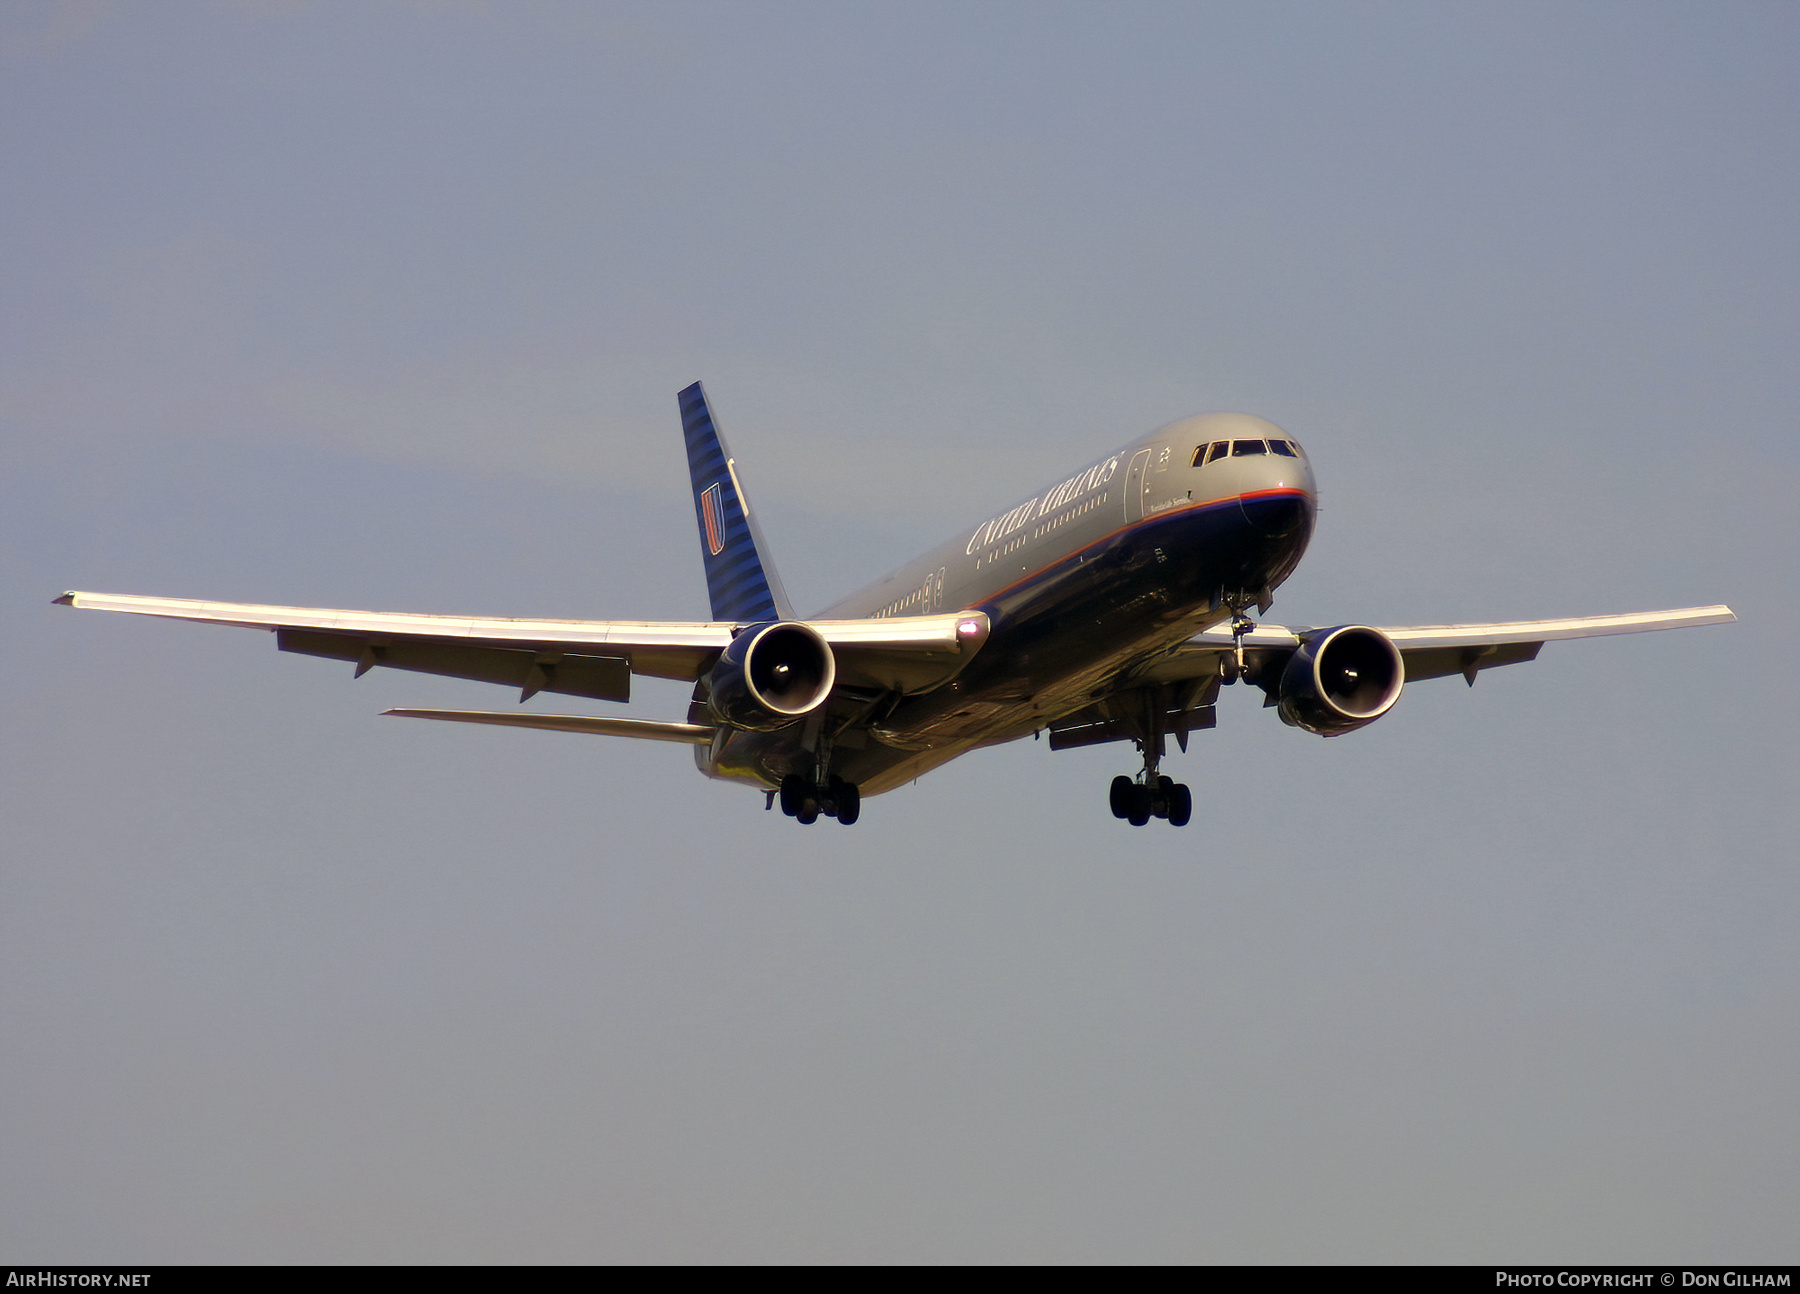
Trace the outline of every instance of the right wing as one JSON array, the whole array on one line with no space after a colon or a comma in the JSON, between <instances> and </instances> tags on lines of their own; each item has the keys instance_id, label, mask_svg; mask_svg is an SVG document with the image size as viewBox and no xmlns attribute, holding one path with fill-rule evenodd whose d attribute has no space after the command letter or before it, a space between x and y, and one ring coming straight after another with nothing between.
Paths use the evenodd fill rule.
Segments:
<instances>
[{"instance_id":1,"label":"right wing","mask_svg":"<svg viewBox=\"0 0 1800 1294\"><path fill-rule=\"evenodd\" d=\"M632 674L694 682L707 672L741 626L723 622L644 622L479 618L226 603L70 591L54 600L61 605L274 631L280 650L356 663L356 676L377 665L518 687L524 700L541 691L616 701L628 701ZM930 690L958 674L986 639L989 621L980 611L947 615L807 622L832 647L840 681L852 687L906 693Z\"/></svg>"}]
</instances>

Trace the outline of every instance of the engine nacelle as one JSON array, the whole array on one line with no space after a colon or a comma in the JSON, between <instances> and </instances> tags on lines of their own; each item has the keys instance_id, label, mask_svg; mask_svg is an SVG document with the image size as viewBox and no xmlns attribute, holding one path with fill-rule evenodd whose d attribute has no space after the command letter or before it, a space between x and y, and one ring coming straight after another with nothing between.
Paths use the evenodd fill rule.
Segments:
<instances>
[{"instance_id":1,"label":"engine nacelle","mask_svg":"<svg viewBox=\"0 0 1800 1294\"><path fill-rule=\"evenodd\" d=\"M715 718L724 724L753 731L772 731L791 725L825 702L835 682L835 659L829 645L818 632L802 622L778 622L740 630L712 670L708 704Z\"/></svg>"},{"instance_id":2,"label":"engine nacelle","mask_svg":"<svg viewBox=\"0 0 1800 1294\"><path fill-rule=\"evenodd\" d=\"M1385 714L1399 697L1405 678L1403 659L1392 641L1377 630L1363 626L1340 626L1315 635L1291 657L1279 680L1279 715L1284 722L1324 736L1340 735L1364 726Z\"/></svg>"}]
</instances>

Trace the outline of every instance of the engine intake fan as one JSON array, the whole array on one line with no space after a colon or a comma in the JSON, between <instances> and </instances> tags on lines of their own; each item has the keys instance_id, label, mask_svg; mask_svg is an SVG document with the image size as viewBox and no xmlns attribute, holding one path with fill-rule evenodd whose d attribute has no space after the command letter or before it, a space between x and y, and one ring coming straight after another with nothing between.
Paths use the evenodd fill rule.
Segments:
<instances>
[{"instance_id":1,"label":"engine intake fan","mask_svg":"<svg viewBox=\"0 0 1800 1294\"><path fill-rule=\"evenodd\" d=\"M829 645L817 631L801 622L782 622L749 627L739 632L713 668L707 702L714 717L722 723L752 731L774 731L794 723L825 702L835 682L835 659Z\"/></svg>"},{"instance_id":2,"label":"engine intake fan","mask_svg":"<svg viewBox=\"0 0 1800 1294\"><path fill-rule=\"evenodd\" d=\"M1364 626L1340 626L1312 636L1290 659L1279 680L1279 715L1285 723L1325 736L1340 735L1365 726L1386 713L1399 697L1406 676L1402 657L1392 641L1377 630Z\"/></svg>"}]
</instances>

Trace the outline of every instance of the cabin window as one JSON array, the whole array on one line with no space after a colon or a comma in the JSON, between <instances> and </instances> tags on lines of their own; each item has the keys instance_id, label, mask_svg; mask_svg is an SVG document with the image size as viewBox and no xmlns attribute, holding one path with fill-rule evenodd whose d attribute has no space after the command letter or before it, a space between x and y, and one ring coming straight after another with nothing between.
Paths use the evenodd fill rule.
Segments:
<instances>
[{"instance_id":1,"label":"cabin window","mask_svg":"<svg viewBox=\"0 0 1800 1294\"><path fill-rule=\"evenodd\" d=\"M1208 463L1219 460L1227 454L1229 446L1226 441L1218 441L1211 444L1207 459Z\"/></svg>"},{"instance_id":2,"label":"cabin window","mask_svg":"<svg viewBox=\"0 0 1800 1294\"><path fill-rule=\"evenodd\" d=\"M1297 457L1290 442L1279 439L1271 439L1269 443L1270 449L1278 455L1290 457Z\"/></svg>"},{"instance_id":3,"label":"cabin window","mask_svg":"<svg viewBox=\"0 0 1800 1294\"><path fill-rule=\"evenodd\" d=\"M1268 450L1265 442L1260 440L1237 440L1232 443L1232 457L1267 454Z\"/></svg>"}]
</instances>

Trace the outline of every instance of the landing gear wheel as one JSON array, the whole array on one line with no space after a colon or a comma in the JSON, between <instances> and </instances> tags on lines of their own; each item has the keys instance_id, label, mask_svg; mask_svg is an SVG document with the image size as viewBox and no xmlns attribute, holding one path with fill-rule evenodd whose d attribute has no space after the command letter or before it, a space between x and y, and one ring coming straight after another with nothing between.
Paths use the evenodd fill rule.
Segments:
<instances>
[{"instance_id":1,"label":"landing gear wheel","mask_svg":"<svg viewBox=\"0 0 1800 1294\"><path fill-rule=\"evenodd\" d=\"M1192 810L1192 798L1190 789L1185 784L1173 783L1167 799L1167 819L1171 826L1179 827L1185 825L1190 821Z\"/></svg>"},{"instance_id":2,"label":"landing gear wheel","mask_svg":"<svg viewBox=\"0 0 1800 1294\"><path fill-rule=\"evenodd\" d=\"M1129 810L1127 817L1131 825L1139 827L1146 825L1152 815L1152 794L1148 786L1132 783Z\"/></svg>"},{"instance_id":3,"label":"landing gear wheel","mask_svg":"<svg viewBox=\"0 0 1800 1294\"><path fill-rule=\"evenodd\" d=\"M840 781L834 777L832 781L835 789L836 817L839 823L845 826L855 824L860 814L860 789L853 783Z\"/></svg>"},{"instance_id":4,"label":"landing gear wheel","mask_svg":"<svg viewBox=\"0 0 1800 1294\"><path fill-rule=\"evenodd\" d=\"M1112 781L1109 793L1110 808L1115 818L1124 819L1129 816L1132 794L1136 785L1128 775L1118 775Z\"/></svg>"},{"instance_id":5,"label":"landing gear wheel","mask_svg":"<svg viewBox=\"0 0 1800 1294\"><path fill-rule=\"evenodd\" d=\"M832 775L823 786L797 773L790 773L782 779L778 789L779 800L783 811L804 825L810 825L823 816L836 818L842 825L854 824L860 816L860 791L857 785Z\"/></svg>"}]
</instances>

